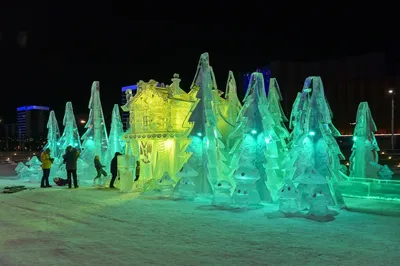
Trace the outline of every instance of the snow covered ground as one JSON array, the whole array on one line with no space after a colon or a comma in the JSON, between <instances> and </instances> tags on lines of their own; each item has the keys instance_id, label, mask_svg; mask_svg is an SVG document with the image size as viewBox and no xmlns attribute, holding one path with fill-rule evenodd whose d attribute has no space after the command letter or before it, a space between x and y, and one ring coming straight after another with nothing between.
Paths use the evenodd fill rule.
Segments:
<instances>
[{"instance_id":1,"label":"snow covered ground","mask_svg":"<svg viewBox=\"0 0 400 266\"><path fill-rule=\"evenodd\" d=\"M119 193L118 190L100 189L85 187L71 190L53 187L46 189L37 188L12 194L0 194L1 207L0 212L0 265L397 265L400 260L400 202L381 202L376 200L346 199L351 211L342 211L333 222L322 223L302 218L268 218L268 214L276 210L276 206L266 206L261 209L244 212L238 211L216 210L204 201L190 202L158 199L149 196ZM12 184L20 184L20 181L3 178L0 182L0 187ZM35 188L39 184L28 184Z\"/></svg>"}]
</instances>

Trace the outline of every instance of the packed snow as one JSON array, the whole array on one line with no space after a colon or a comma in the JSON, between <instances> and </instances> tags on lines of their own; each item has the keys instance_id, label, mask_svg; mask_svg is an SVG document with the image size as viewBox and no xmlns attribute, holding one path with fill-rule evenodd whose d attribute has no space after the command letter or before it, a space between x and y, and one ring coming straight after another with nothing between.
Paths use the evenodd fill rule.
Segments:
<instances>
[{"instance_id":1,"label":"packed snow","mask_svg":"<svg viewBox=\"0 0 400 266\"><path fill-rule=\"evenodd\" d=\"M78 189L68 189L60 187L41 189L34 183L28 183L4 177L0 181L0 187L23 184L34 189L11 194L0 194L1 205L0 214L0 232L1 238L0 265L216 265L395 265L400 258L399 247L400 202L345 198L350 211L341 211L334 221L324 223L302 218L279 218L271 214L275 213L279 206L267 205L258 209L243 211L211 207L209 200L183 201L163 199L148 195L132 193L121 193L117 190L82 187Z\"/></svg>"}]
</instances>

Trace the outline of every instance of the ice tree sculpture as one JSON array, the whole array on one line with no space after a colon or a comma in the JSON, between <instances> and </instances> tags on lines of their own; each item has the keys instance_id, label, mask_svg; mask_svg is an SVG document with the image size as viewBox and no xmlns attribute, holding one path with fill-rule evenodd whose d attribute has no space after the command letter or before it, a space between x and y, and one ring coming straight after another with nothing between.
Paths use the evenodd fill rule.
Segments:
<instances>
[{"instance_id":1,"label":"ice tree sculpture","mask_svg":"<svg viewBox=\"0 0 400 266\"><path fill-rule=\"evenodd\" d=\"M272 196L276 195L282 181L274 171L279 171L278 155L276 147L276 142L281 142L274 129L276 124L269 113L263 78L263 74L255 72L251 75L251 79L249 85L244 101L244 105L238 117L237 126L234 132L230 135L230 139L236 140L230 152L232 159L230 167L233 171L233 177L235 178L237 185L233 195L234 200L240 196L234 194L246 194L240 197L244 199L240 202L245 202L247 197L249 204L257 204L260 200L269 201L271 194L267 188L266 183L272 189ZM256 190L251 186L256 186Z\"/></svg>"},{"instance_id":2,"label":"ice tree sculpture","mask_svg":"<svg viewBox=\"0 0 400 266\"><path fill-rule=\"evenodd\" d=\"M60 132L57 120L54 111L51 111L49 117L47 125L48 132L47 137L47 142L44 148L45 151L48 147L50 149L52 158L57 158L60 156L59 143L60 136Z\"/></svg>"},{"instance_id":3,"label":"ice tree sculpture","mask_svg":"<svg viewBox=\"0 0 400 266\"><path fill-rule=\"evenodd\" d=\"M192 93L197 92L197 98L201 100L192 113L189 122L195 123L190 135L191 142L187 151L192 153L192 155L186 164L198 173L194 180L197 193L207 195L212 195L214 185L223 180L230 181L225 174L228 171L225 163L226 158L221 151L225 148L221 140L221 135L217 127L217 117L215 107L216 105L213 96L213 88L216 88L214 75L211 67L209 64L209 58L208 53L203 53L200 58L197 71L192 86Z\"/></svg>"},{"instance_id":4,"label":"ice tree sculpture","mask_svg":"<svg viewBox=\"0 0 400 266\"><path fill-rule=\"evenodd\" d=\"M350 177L367 178L381 178L383 172L389 174L389 177L391 171L387 171L388 168L378 164L379 159L378 154L380 150L374 135L377 129L367 102L361 102L358 107L356 119L356 124L353 135L353 139L354 143L352 149L352 153L350 157Z\"/></svg>"},{"instance_id":5,"label":"ice tree sculpture","mask_svg":"<svg viewBox=\"0 0 400 266\"><path fill-rule=\"evenodd\" d=\"M291 117L294 127L294 134L292 147L284 166L291 170L287 172L285 178L292 179L294 183L302 194L302 204L311 201L311 196L315 193L322 193L330 196L330 204L341 207L345 207L343 199L337 187L337 183L341 176L340 171L340 159L344 158L336 141L333 136L340 134L332 123L332 113L326 100L323 87L322 82L320 77L308 77L305 82L302 93L297 98L292 113ZM304 208L310 205L303 205ZM311 97L308 96L312 92Z\"/></svg>"},{"instance_id":6,"label":"ice tree sculpture","mask_svg":"<svg viewBox=\"0 0 400 266\"><path fill-rule=\"evenodd\" d=\"M62 135L58 142L60 152L59 157L62 161L62 156L68 146L70 146L81 149L81 145L79 133L77 126L72 104L71 102L67 102L66 104L64 117L63 120L64 130Z\"/></svg>"},{"instance_id":7,"label":"ice tree sculpture","mask_svg":"<svg viewBox=\"0 0 400 266\"><path fill-rule=\"evenodd\" d=\"M108 151L109 155L108 155L110 159L114 157L115 153L118 152L123 153L125 149L125 143L122 139L122 135L124 134L123 129L123 123L122 123L118 104L115 104L112 113L111 130L110 128L109 140Z\"/></svg>"},{"instance_id":8,"label":"ice tree sculpture","mask_svg":"<svg viewBox=\"0 0 400 266\"><path fill-rule=\"evenodd\" d=\"M290 134L286 127L285 122L289 122L283 110L281 105L282 97L278 83L275 78L271 78L269 84L269 91L267 101L268 105L268 109L275 123L275 130L280 140L279 148L281 157L284 156L284 152L287 151L287 142L289 138Z\"/></svg>"},{"instance_id":9,"label":"ice tree sculpture","mask_svg":"<svg viewBox=\"0 0 400 266\"><path fill-rule=\"evenodd\" d=\"M86 126L85 124L86 131L82 137L83 143L82 142L83 151L80 157L88 164L93 166L94 157L98 155L103 165L109 166L109 159L107 155L108 143L108 136L107 132L101 103L100 98L100 85L98 81L94 81L91 88L91 95L88 108L89 107L90 111L88 120ZM94 167L88 167L88 174L95 176L95 171Z\"/></svg>"},{"instance_id":10,"label":"ice tree sculpture","mask_svg":"<svg viewBox=\"0 0 400 266\"><path fill-rule=\"evenodd\" d=\"M219 100L218 111L219 116L218 117L218 122L217 126L221 133L223 138L224 143L227 144L229 135L232 133L235 128L236 122L237 117L242 107L237 95L237 87L235 79L232 71L229 71L226 87L225 98L220 97L217 93L214 93L214 98L217 98Z\"/></svg>"}]
</instances>

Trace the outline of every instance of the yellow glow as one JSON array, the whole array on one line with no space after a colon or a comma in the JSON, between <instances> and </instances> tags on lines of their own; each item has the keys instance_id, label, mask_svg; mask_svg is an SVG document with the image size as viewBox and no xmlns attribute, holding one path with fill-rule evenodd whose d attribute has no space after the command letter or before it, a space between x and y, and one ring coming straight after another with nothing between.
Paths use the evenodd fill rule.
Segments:
<instances>
[{"instance_id":1,"label":"yellow glow","mask_svg":"<svg viewBox=\"0 0 400 266\"><path fill-rule=\"evenodd\" d=\"M390 156L387 158L390 160L393 158Z\"/></svg>"},{"instance_id":2,"label":"yellow glow","mask_svg":"<svg viewBox=\"0 0 400 266\"><path fill-rule=\"evenodd\" d=\"M384 152L380 153L383 155L386 153Z\"/></svg>"},{"instance_id":3,"label":"yellow glow","mask_svg":"<svg viewBox=\"0 0 400 266\"><path fill-rule=\"evenodd\" d=\"M347 161L346 166L349 166L349 163Z\"/></svg>"},{"instance_id":4,"label":"yellow glow","mask_svg":"<svg viewBox=\"0 0 400 266\"><path fill-rule=\"evenodd\" d=\"M172 84L166 87L157 87L158 82L151 80L147 83L142 81L138 82L138 89L137 94L132 98L128 104L123 106L123 111L129 111L130 117L130 129L123 137L127 144L127 152L133 156L140 159L140 181L146 182L151 179L160 179L166 170L173 179L189 158L191 154L187 153L186 149L190 143L188 136L192 130L193 124L188 121L191 114L199 101L196 97L198 90L193 90L189 93L184 92L179 86L179 78L172 78Z\"/></svg>"}]
</instances>

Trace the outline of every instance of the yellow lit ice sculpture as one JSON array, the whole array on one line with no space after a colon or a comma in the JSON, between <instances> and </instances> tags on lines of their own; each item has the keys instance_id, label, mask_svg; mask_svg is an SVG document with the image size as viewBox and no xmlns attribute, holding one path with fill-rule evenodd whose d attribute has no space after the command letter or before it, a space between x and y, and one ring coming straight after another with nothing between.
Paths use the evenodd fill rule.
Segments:
<instances>
[{"instance_id":1,"label":"yellow lit ice sculpture","mask_svg":"<svg viewBox=\"0 0 400 266\"><path fill-rule=\"evenodd\" d=\"M160 87L156 81L151 80L147 83L140 81L136 95L130 98L126 105L122 107L123 111L129 111L130 115L130 129L123 135L123 139L126 143L126 154L133 157L140 159L140 177L138 181L141 187L151 179L159 180L166 171L176 183L179 179L175 176L191 156L186 150L190 142L188 136L194 126L188 120L198 101L193 93L186 93L179 86L180 82L179 75L175 74L172 80L172 84L166 87Z\"/></svg>"},{"instance_id":2,"label":"yellow lit ice sculpture","mask_svg":"<svg viewBox=\"0 0 400 266\"><path fill-rule=\"evenodd\" d=\"M191 89L191 93L201 100L191 115L189 121L194 123L194 127L190 135L191 141L188 151L192 153L192 155L187 163L186 167L191 168L199 174L193 180L196 187L196 193L209 197L213 195L214 186L220 181L230 181L227 174L228 170L225 163L226 158L222 151L226 148L222 140L222 136L217 127L218 120L216 108L218 103L214 94L219 94L215 84L215 78L211 67L209 63L209 58L208 53L203 53L200 58L197 71Z\"/></svg>"}]
</instances>

